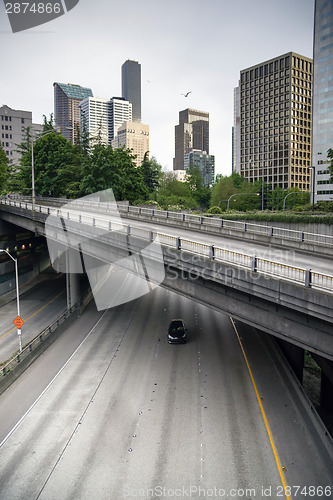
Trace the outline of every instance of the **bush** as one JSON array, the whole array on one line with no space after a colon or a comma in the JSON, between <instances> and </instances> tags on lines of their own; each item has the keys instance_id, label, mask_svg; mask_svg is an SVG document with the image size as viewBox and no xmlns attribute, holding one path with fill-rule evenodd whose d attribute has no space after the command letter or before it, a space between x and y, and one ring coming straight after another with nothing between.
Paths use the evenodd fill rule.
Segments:
<instances>
[{"instance_id":1,"label":"bush","mask_svg":"<svg viewBox=\"0 0 333 500\"><path fill-rule=\"evenodd\" d=\"M221 208L217 206L214 206L209 209L208 209L207 213L210 214L214 214L218 215L222 214L222 212Z\"/></svg>"}]
</instances>

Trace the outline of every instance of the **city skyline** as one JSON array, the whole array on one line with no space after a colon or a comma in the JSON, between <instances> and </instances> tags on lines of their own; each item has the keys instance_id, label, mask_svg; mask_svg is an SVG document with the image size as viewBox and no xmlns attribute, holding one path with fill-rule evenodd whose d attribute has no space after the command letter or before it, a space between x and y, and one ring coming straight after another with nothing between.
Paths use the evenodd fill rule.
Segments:
<instances>
[{"instance_id":1,"label":"city skyline","mask_svg":"<svg viewBox=\"0 0 333 500\"><path fill-rule=\"evenodd\" d=\"M241 0L236 5L215 0L209 0L204 5L197 0L185 0L180 4L174 0L164 3L146 0L138 6L135 0L123 0L122 13L127 19L125 35L120 24L108 29L114 7L97 0L93 7L84 1L66 15L47 24L13 35L2 3L0 9L0 39L5 52L9 54L0 88L0 105L7 105L12 108L32 111L34 122L41 122L43 113L48 117L53 111L52 82L60 81L92 88L96 97L110 98L121 93L121 65L128 59L139 61L142 69L142 121L150 126L150 155L170 171L174 155L174 128L180 110L187 108L203 109L210 113L210 147L216 158L216 173L231 174L232 130L233 119L233 91L242 69L291 51L313 58L313 44L314 0L283 0L269 5L262 0L255 0L250 4L245 0ZM140 36L130 34L140 25Z\"/></svg>"}]
</instances>

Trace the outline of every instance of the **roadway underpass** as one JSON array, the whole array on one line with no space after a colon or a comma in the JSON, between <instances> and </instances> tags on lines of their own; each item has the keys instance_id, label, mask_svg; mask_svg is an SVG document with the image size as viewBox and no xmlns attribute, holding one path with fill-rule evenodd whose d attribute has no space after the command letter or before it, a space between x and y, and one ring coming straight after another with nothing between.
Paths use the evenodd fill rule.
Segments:
<instances>
[{"instance_id":1,"label":"roadway underpass","mask_svg":"<svg viewBox=\"0 0 333 500\"><path fill-rule=\"evenodd\" d=\"M0 490L2 499L109 499L153 497L151 493L168 498L186 497L199 498L217 493L236 498L297 498L296 492L303 498L331 498L333 465L330 447L284 362L269 336L241 323L232 324L231 318L158 287L151 293L137 300L103 312L97 312L92 302L77 321L54 342L0 398ZM166 334L168 322L174 317L182 317L190 330L187 345L168 345ZM288 484L290 495L282 493Z\"/></svg>"}]
</instances>

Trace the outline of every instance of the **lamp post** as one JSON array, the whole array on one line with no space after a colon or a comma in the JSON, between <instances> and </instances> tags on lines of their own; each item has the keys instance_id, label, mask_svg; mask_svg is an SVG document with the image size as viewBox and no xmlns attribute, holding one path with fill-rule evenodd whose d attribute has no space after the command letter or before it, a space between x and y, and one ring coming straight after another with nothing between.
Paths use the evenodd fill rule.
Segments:
<instances>
[{"instance_id":1,"label":"lamp post","mask_svg":"<svg viewBox=\"0 0 333 500\"><path fill-rule=\"evenodd\" d=\"M219 201L218 206L219 207L220 207L220 203L222 202L226 202L229 200L225 199L223 199Z\"/></svg>"},{"instance_id":2,"label":"lamp post","mask_svg":"<svg viewBox=\"0 0 333 500\"><path fill-rule=\"evenodd\" d=\"M303 192L299 191L293 191L295 192L288 193L284 198L283 207L283 211L285 211L286 198L291 195L294 194L304 194Z\"/></svg>"},{"instance_id":3,"label":"lamp post","mask_svg":"<svg viewBox=\"0 0 333 500\"><path fill-rule=\"evenodd\" d=\"M316 167L314 166L309 166L308 168L312 170L312 174L311 191L312 205L312 209L314 212L315 196L315 179Z\"/></svg>"},{"instance_id":4,"label":"lamp post","mask_svg":"<svg viewBox=\"0 0 333 500\"><path fill-rule=\"evenodd\" d=\"M8 251L4 249L0 249L0 252L4 252L14 261L15 265L16 286L17 308L17 316L20 317L20 311L19 294L19 290L18 271L18 267L17 258L14 258ZM21 329L17 327L17 332L19 340L19 348L21 354L22 350L21 330Z\"/></svg>"},{"instance_id":5,"label":"lamp post","mask_svg":"<svg viewBox=\"0 0 333 500\"><path fill-rule=\"evenodd\" d=\"M229 206L230 200L233 196L238 196L242 195L249 196L253 195L258 196L261 194L259 193L234 193L236 194L232 194L227 201L228 201L227 209L228 208L229 210Z\"/></svg>"},{"instance_id":6,"label":"lamp post","mask_svg":"<svg viewBox=\"0 0 333 500\"><path fill-rule=\"evenodd\" d=\"M31 163L32 169L32 210L34 213L35 207L35 187L34 168L34 141L35 141L51 133L55 132L53 129L39 135L35 138L32 138L31 151L32 159Z\"/></svg>"}]
</instances>

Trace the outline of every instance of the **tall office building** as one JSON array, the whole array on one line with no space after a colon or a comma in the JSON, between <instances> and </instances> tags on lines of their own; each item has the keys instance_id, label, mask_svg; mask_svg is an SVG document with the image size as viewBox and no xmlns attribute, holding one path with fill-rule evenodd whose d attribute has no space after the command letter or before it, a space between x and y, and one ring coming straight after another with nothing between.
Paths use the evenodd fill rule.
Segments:
<instances>
[{"instance_id":1,"label":"tall office building","mask_svg":"<svg viewBox=\"0 0 333 500\"><path fill-rule=\"evenodd\" d=\"M112 148L118 148L124 146L125 149L131 149L136 158L135 160L136 166L140 166L144 158L145 153L149 153L149 126L141 123L136 122L126 121L118 128L118 132L116 137L112 142Z\"/></svg>"},{"instance_id":2,"label":"tall office building","mask_svg":"<svg viewBox=\"0 0 333 500\"><path fill-rule=\"evenodd\" d=\"M85 88L75 84L64 84L55 82L53 85L54 87L54 110L55 124L60 128L60 132L65 138L73 143L78 139L78 131L80 127L80 102L87 97L92 97L93 95L91 88Z\"/></svg>"},{"instance_id":3,"label":"tall office building","mask_svg":"<svg viewBox=\"0 0 333 500\"><path fill-rule=\"evenodd\" d=\"M126 100L132 103L132 121L137 122L141 122L141 65L137 61L127 60L122 66L122 97Z\"/></svg>"},{"instance_id":4,"label":"tall office building","mask_svg":"<svg viewBox=\"0 0 333 500\"><path fill-rule=\"evenodd\" d=\"M3 148L8 159L14 165L18 165L21 157L21 155L17 150L17 146L26 140L28 128L31 135L36 137L41 132L44 127L40 124L36 124L32 123L32 111L15 110L4 104L0 109L1 140Z\"/></svg>"},{"instance_id":5,"label":"tall office building","mask_svg":"<svg viewBox=\"0 0 333 500\"><path fill-rule=\"evenodd\" d=\"M239 148L240 168L240 174L251 182L263 179L265 183L271 184L273 189L278 186L284 189L289 188L298 188L305 191L310 189L311 143L312 67L312 59L291 52L240 71L240 144Z\"/></svg>"},{"instance_id":6,"label":"tall office building","mask_svg":"<svg viewBox=\"0 0 333 500\"><path fill-rule=\"evenodd\" d=\"M333 0L316 0L315 5L314 30L314 48L313 55L314 59L313 78L312 142L312 165L315 169L314 181L312 188L312 198L315 202L323 200L333 200L333 183L330 179L331 174L329 168L330 160L327 156L327 152L329 148L333 148L333 27Z\"/></svg>"},{"instance_id":7,"label":"tall office building","mask_svg":"<svg viewBox=\"0 0 333 500\"><path fill-rule=\"evenodd\" d=\"M105 144L109 144L109 99L91 97L87 97L80 102L81 118L81 125L80 127L81 131L85 130L89 137L89 146L93 146L98 140Z\"/></svg>"},{"instance_id":8,"label":"tall office building","mask_svg":"<svg viewBox=\"0 0 333 500\"><path fill-rule=\"evenodd\" d=\"M232 128L232 172L240 173L240 81L238 85L234 90L234 124Z\"/></svg>"},{"instance_id":9,"label":"tall office building","mask_svg":"<svg viewBox=\"0 0 333 500\"><path fill-rule=\"evenodd\" d=\"M194 149L184 155L184 167L186 172L190 166L197 167L205 185L211 186L213 184L215 177L215 157L206 153L205 151L197 150Z\"/></svg>"},{"instance_id":10,"label":"tall office building","mask_svg":"<svg viewBox=\"0 0 333 500\"><path fill-rule=\"evenodd\" d=\"M175 126L175 156L173 164L173 170L184 170L184 155L194 149L204 151L209 155L209 113L188 108L179 112L179 124Z\"/></svg>"},{"instance_id":11,"label":"tall office building","mask_svg":"<svg viewBox=\"0 0 333 500\"><path fill-rule=\"evenodd\" d=\"M132 105L129 101L122 97L113 97L109 102L109 144L116 136L119 128L125 121L132 121Z\"/></svg>"}]
</instances>

